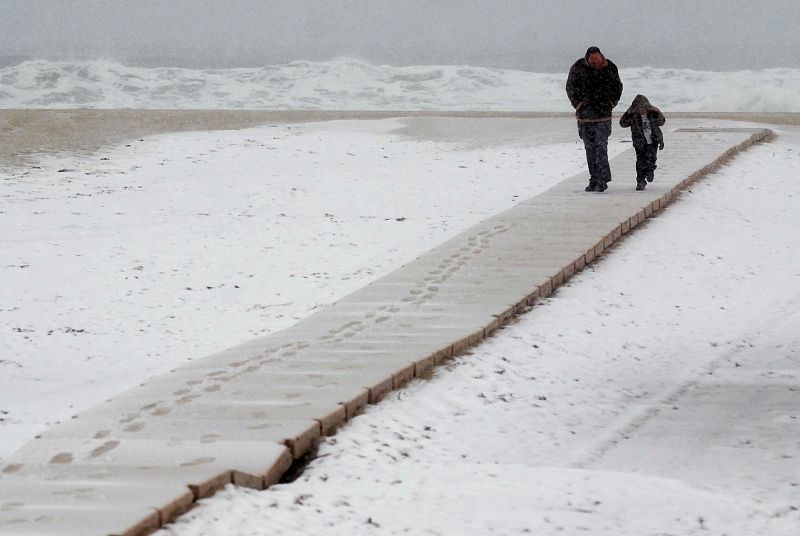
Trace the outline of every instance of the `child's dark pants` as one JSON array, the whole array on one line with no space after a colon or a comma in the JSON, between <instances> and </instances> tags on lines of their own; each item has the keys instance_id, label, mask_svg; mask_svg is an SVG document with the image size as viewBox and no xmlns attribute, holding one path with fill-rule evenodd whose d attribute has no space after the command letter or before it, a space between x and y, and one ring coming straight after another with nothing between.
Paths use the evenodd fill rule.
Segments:
<instances>
[{"instance_id":1,"label":"child's dark pants","mask_svg":"<svg viewBox=\"0 0 800 536\"><path fill-rule=\"evenodd\" d=\"M647 144L642 147L635 147L636 155L636 163L637 181L643 181L648 179L652 182L654 172L657 166L656 164L657 158L658 144L654 144Z\"/></svg>"}]
</instances>

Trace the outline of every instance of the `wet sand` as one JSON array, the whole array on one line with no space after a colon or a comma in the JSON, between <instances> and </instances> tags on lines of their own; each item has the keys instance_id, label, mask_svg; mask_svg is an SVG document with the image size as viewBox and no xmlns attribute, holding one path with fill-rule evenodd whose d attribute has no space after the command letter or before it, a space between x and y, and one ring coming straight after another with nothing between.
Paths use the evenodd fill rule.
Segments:
<instances>
[{"instance_id":1,"label":"wet sand","mask_svg":"<svg viewBox=\"0 0 800 536\"><path fill-rule=\"evenodd\" d=\"M63 152L93 153L104 147L121 143L145 136L170 132L238 129L268 124L357 119L364 120L397 117L507 118L514 119L545 118L570 118L570 113L498 112L460 112L314 111L193 110L106 110L81 109L77 110L0 110L0 163L11 166L24 165L34 161L36 154ZM714 118L781 125L800 125L800 113L674 113L667 116L677 118Z\"/></svg>"}]
</instances>

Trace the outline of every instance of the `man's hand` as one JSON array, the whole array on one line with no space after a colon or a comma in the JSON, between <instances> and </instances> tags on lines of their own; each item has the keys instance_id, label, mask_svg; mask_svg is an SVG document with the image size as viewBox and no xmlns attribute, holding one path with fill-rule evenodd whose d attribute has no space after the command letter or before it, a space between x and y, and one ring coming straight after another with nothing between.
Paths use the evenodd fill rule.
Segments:
<instances>
[{"instance_id":1,"label":"man's hand","mask_svg":"<svg viewBox=\"0 0 800 536\"><path fill-rule=\"evenodd\" d=\"M660 140L659 146L659 150L663 150L664 148L664 144L663 139L661 142Z\"/></svg>"}]
</instances>

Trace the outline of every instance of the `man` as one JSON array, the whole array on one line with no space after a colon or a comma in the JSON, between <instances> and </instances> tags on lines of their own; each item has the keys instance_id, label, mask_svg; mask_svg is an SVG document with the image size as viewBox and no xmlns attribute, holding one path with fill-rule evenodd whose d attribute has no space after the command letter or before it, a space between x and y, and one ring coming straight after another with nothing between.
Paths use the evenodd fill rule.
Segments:
<instances>
[{"instance_id":1,"label":"man","mask_svg":"<svg viewBox=\"0 0 800 536\"><path fill-rule=\"evenodd\" d=\"M584 143L590 176L590 181L585 190L589 192L602 192L606 190L607 184L611 179L611 170L608 162L607 145L611 130L612 110L620 99L623 87L615 64L603 56L599 48L593 46L588 49L584 58L577 60L571 67L566 85L567 96L576 112L579 136Z\"/></svg>"}]
</instances>

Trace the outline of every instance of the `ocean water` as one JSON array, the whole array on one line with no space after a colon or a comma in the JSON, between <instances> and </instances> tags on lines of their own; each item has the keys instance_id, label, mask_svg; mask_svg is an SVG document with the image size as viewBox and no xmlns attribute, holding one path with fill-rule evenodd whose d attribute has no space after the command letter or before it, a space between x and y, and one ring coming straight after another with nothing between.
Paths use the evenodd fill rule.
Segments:
<instances>
[{"instance_id":1,"label":"ocean water","mask_svg":"<svg viewBox=\"0 0 800 536\"><path fill-rule=\"evenodd\" d=\"M441 65L399 67L372 64L354 59L339 59L325 62L297 61L285 64L253 68L222 69L146 68L105 61L60 62L37 60L0 68L0 108L287 109L394 110L462 110L567 112L571 110L564 93L567 65L563 73L543 73L465 66ZM620 106L627 105L638 92L644 94L665 112L800 112L800 69L787 68L726 72L640 67L620 70L625 89Z\"/></svg>"}]
</instances>

